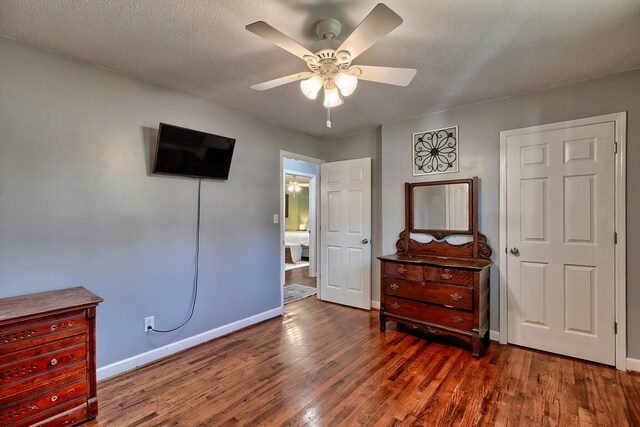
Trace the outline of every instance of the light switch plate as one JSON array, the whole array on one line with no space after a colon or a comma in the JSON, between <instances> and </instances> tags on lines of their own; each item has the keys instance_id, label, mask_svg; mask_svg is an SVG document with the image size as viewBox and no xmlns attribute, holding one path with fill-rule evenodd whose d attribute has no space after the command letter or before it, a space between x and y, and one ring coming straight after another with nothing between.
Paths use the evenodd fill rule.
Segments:
<instances>
[{"instance_id":1,"label":"light switch plate","mask_svg":"<svg viewBox=\"0 0 640 427\"><path fill-rule=\"evenodd\" d=\"M273 214L273 222L274 224L278 224L279 220L278 214Z\"/></svg>"}]
</instances>

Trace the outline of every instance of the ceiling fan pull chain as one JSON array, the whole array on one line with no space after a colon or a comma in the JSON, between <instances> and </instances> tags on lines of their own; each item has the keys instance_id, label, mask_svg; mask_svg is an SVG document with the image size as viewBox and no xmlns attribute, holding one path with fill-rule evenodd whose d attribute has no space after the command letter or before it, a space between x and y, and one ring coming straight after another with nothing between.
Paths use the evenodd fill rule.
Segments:
<instances>
[{"instance_id":1,"label":"ceiling fan pull chain","mask_svg":"<svg viewBox=\"0 0 640 427\"><path fill-rule=\"evenodd\" d=\"M331 107L327 108L327 120L326 124L328 128L331 128L331 121L330 112L330 108Z\"/></svg>"}]
</instances>

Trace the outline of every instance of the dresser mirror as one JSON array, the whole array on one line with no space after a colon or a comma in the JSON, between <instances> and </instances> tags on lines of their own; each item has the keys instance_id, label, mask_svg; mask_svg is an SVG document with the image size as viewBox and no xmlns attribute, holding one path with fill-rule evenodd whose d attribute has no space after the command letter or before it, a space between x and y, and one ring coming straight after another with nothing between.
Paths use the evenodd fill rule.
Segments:
<instances>
[{"instance_id":1,"label":"dresser mirror","mask_svg":"<svg viewBox=\"0 0 640 427\"><path fill-rule=\"evenodd\" d=\"M409 184L409 212L410 232L430 234L440 238L452 234L472 234L472 205L473 201L471 189L473 185L473 180L457 180L453 181L426 182Z\"/></svg>"},{"instance_id":2,"label":"dresser mirror","mask_svg":"<svg viewBox=\"0 0 640 427\"><path fill-rule=\"evenodd\" d=\"M447 256L469 258L489 258L492 249L486 244L486 237L479 232L477 215L478 205L478 177L474 178L431 182L405 183L405 230L401 233L396 248L407 256L422 255Z\"/></svg>"}]
</instances>

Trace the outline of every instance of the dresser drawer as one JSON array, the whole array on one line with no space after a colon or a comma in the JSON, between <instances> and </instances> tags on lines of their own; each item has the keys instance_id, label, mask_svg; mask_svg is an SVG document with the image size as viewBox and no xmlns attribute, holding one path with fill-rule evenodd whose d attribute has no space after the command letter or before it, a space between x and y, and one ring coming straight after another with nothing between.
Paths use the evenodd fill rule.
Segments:
<instances>
[{"instance_id":1,"label":"dresser drawer","mask_svg":"<svg viewBox=\"0 0 640 427\"><path fill-rule=\"evenodd\" d=\"M468 270L445 268L425 266L424 270L425 280L442 283L448 283L462 285L473 285L473 271Z\"/></svg>"},{"instance_id":2,"label":"dresser drawer","mask_svg":"<svg viewBox=\"0 0 640 427\"><path fill-rule=\"evenodd\" d=\"M9 329L5 329L0 332L0 354L10 352L16 349L39 344L57 338L50 335L56 334L61 335L60 338L79 333L78 329L86 329L87 320L83 310L72 313L65 313L64 315L50 316L38 319L20 323Z\"/></svg>"},{"instance_id":3,"label":"dresser drawer","mask_svg":"<svg viewBox=\"0 0 640 427\"><path fill-rule=\"evenodd\" d=\"M75 383L65 385L59 388L53 390L49 390L44 393L33 396L27 398L10 404L0 409L0 426L7 426L30 425L42 418L49 415L41 414L46 412L51 408L70 402L76 399L79 406L86 399L87 387L87 382L83 380Z\"/></svg>"},{"instance_id":4,"label":"dresser drawer","mask_svg":"<svg viewBox=\"0 0 640 427\"><path fill-rule=\"evenodd\" d=\"M408 280L392 277L384 277L384 290L385 294L399 297L414 299L422 301L470 310L473 308L473 289L469 287L457 286L422 281L422 282Z\"/></svg>"},{"instance_id":5,"label":"dresser drawer","mask_svg":"<svg viewBox=\"0 0 640 427\"><path fill-rule=\"evenodd\" d=\"M384 300L385 312L390 315L395 315L417 320L431 323L435 325L440 325L467 331L471 331L473 326L473 313L456 309L439 306L397 297L385 296Z\"/></svg>"},{"instance_id":6,"label":"dresser drawer","mask_svg":"<svg viewBox=\"0 0 640 427\"><path fill-rule=\"evenodd\" d=\"M71 366L57 371L53 371L41 377L37 377L38 381L33 383L29 387L17 388L5 387L0 394L0 411L16 402L24 400L31 397L39 395L50 390L56 389L65 385L87 380L87 371L85 366L80 365ZM47 380L40 381L44 376Z\"/></svg>"},{"instance_id":7,"label":"dresser drawer","mask_svg":"<svg viewBox=\"0 0 640 427\"><path fill-rule=\"evenodd\" d=\"M37 378L53 371L59 371L68 366L78 363L86 363L86 335L82 334L53 342L0 356L0 390L9 385L16 387L29 386L38 381Z\"/></svg>"},{"instance_id":8,"label":"dresser drawer","mask_svg":"<svg viewBox=\"0 0 640 427\"><path fill-rule=\"evenodd\" d=\"M398 277L403 277L415 279L422 280L424 279L423 266L407 264L388 262L384 262L384 272L386 275Z\"/></svg>"}]
</instances>

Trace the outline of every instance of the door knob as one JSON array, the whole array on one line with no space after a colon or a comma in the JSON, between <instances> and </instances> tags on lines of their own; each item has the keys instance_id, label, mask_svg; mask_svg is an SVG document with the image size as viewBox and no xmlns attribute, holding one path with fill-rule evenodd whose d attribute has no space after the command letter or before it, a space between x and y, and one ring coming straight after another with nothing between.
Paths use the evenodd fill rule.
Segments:
<instances>
[{"instance_id":1,"label":"door knob","mask_svg":"<svg viewBox=\"0 0 640 427\"><path fill-rule=\"evenodd\" d=\"M510 249L511 254L516 255L514 256L519 256L520 253L518 248L516 247L514 247Z\"/></svg>"},{"instance_id":2,"label":"door knob","mask_svg":"<svg viewBox=\"0 0 640 427\"><path fill-rule=\"evenodd\" d=\"M363 239L362 242L364 244L368 244L369 242L369 240L367 239Z\"/></svg>"}]
</instances>

